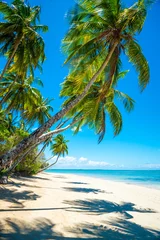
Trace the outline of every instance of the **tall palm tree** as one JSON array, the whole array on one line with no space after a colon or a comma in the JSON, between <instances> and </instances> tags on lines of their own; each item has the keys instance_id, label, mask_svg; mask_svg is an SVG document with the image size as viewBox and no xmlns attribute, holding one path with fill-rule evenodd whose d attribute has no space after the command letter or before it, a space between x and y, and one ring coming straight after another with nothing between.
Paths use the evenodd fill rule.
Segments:
<instances>
[{"instance_id":1,"label":"tall palm tree","mask_svg":"<svg viewBox=\"0 0 160 240\"><path fill-rule=\"evenodd\" d=\"M0 12L3 16L3 21L0 22L0 43L1 45L0 52L8 58L5 66L1 74L0 79L1 80L12 62L13 64L11 70L15 71L15 70L19 73L27 72L29 69L33 75L33 68L36 68L40 63L44 61L45 57L44 50L44 42L42 38L39 34L41 31L45 33L48 29L48 27L43 25L37 24L39 20L40 14L40 7L38 6L32 7L27 4L22 0L16 0L10 5L5 2L0 2Z\"/></svg>"},{"instance_id":2,"label":"tall palm tree","mask_svg":"<svg viewBox=\"0 0 160 240\"><path fill-rule=\"evenodd\" d=\"M70 142L67 140L65 140L64 136L61 134L60 134L58 135L54 138L54 142L55 142L52 146L51 144L51 148L53 156L56 156L57 155L56 161L53 163L40 170L38 173L43 171L51 167L56 164L60 156L63 156L64 158L65 154L68 154L68 149L67 142ZM47 161L51 159L52 157L47 160Z\"/></svg>"},{"instance_id":3,"label":"tall palm tree","mask_svg":"<svg viewBox=\"0 0 160 240\"><path fill-rule=\"evenodd\" d=\"M71 26L64 40L63 45L64 51L67 53L68 57L66 61L70 63L70 76L78 78L77 77L84 73L84 77L81 81L84 85L80 94L73 98L73 100L61 110L46 122L43 126L39 128L12 150L0 157L0 165L4 165L12 159L15 159L19 154L37 141L39 137L49 129L56 122L63 117L85 97L95 81L98 81L104 71L107 75L106 82L108 83L103 86L108 90L112 87L114 75L118 69L122 51L126 54L138 73L139 83L142 90L145 88L149 80L149 67L139 45L135 39L135 35L141 31L145 21L147 12L147 5L145 0L140 0L129 8L123 8L121 5L119 0L114 1L112 0L101 0L97 1L85 0L80 2L70 14L70 22ZM92 70L88 72L88 66L91 66Z\"/></svg>"}]
</instances>

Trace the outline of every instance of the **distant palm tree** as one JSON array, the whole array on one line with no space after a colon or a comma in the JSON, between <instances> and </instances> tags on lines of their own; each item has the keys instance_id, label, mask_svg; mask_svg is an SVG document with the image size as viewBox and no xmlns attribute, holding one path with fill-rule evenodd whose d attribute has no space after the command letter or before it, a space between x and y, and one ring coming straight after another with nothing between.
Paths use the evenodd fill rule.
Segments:
<instances>
[{"instance_id":1,"label":"distant palm tree","mask_svg":"<svg viewBox=\"0 0 160 240\"><path fill-rule=\"evenodd\" d=\"M53 156L48 159L46 162L53 158L54 155L55 157L57 155L56 161L53 163L45 167L38 172L38 173L43 171L51 167L56 164L60 156L63 156L64 158L65 154L68 154L68 149L67 142L70 142L67 140L65 140L64 136L60 134L58 135L54 138L54 142L55 142L52 146L51 144L51 148Z\"/></svg>"},{"instance_id":2,"label":"distant palm tree","mask_svg":"<svg viewBox=\"0 0 160 240\"><path fill-rule=\"evenodd\" d=\"M70 26L71 26L63 42L63 47L64 51L68 56L66 62L70 63L70 69L69 80L67 77L66 81L71 81L71 85L74 81L78 81L82 82L80 94L74 94L71 102L46 122L43 126L39 128L12 150L0 157L0 165L4 165L16 157L31 145L37 143L39 137L44 133L55 123L62 118L86 96L94 83L101 79L101 74L105 73L106 77L106 83L103 87L108 91L113 86L114 76L120 67L122 52L123 52L127 55L130 62L134 65L136 70L138 73L139 83L142 90L146 87L150 77L148 64L143 54L139 45L135 39L135 35L141 31L145 21L147 12L147 1L143 0L140 0L129 8L122 7L119 0L115 1L111 0L99 0L97 1L85 0L79 2L74 10L69 14ZM75 85L73 84L73 88L75 89Z\"/></svg>"},{"instance_id":3,"label":"distant palm tree","mask_svg":"<svg viewBox=\"0 0 160 240\"><path fill-rule=\"evenodd\" d=\"M40 62L43 62L45 58L44 49L44 42L42 38L39 34L39 32L46 32L48 29L48 27L43 25L38 25L37 22L39 21L40 13L40 6L31 7L22 0L16 0L12 2L12 5L10 5L5 2L0 1L0 12L3 16L3 21L0 22L0 43L1 45L0 52L8 58L7 62L1 74L0 79L1 80L12 62L13 64L11 70L22 74L23 73L29 70L33 75L33 68L38 67Z\"/></svg>"}]
</instances>

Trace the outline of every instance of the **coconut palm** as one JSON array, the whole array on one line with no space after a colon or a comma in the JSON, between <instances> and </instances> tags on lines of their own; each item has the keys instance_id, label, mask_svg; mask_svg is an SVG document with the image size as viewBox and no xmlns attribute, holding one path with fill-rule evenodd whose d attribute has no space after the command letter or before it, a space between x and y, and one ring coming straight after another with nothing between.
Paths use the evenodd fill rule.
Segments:
<instances>
[{"instance_id":1,"label":"coconut palm","mask_svg":"<svg viewBox=\"0 0 160 240\"><path fill-rule=\"evenodd\" d=\"M20 111L20 113L23 119L27 120L27 124L31 126L36 122L40 123L38 124L43 124L51 117L50 112L54 110L53 109L50 105L51 100L43 98L40 92L37 88L33 87L33 85L43 86L43 85L42 81L38 78L34 78L31 76L27 78L23 79L22 77L17 75L17 77L14 73L10 73L5 76L4 80L0 82L0 98L2 95L2 98L0 102L4 105L5 105L6 112L13 111Z\"/></svg>"},{"instance_id":2,"label":"coconut palm","mask_svg":"<svg viewBox=\"0 0 160 240\"><path fill-rule=\"evenodd\" d=\"M146 8L145 1L140 0L131 7L129 8L122 8L119 1L104 0L94 1L87 0L81 1L76 6L69 14L69 19L71 27L63 41L63 50L67 56L66 63L70 63L71 67L69 78L84 83L82 90L83 91L84 87L90 80L94 74L104 64L104 72L108 75L107 80L109 85L112 86L112 77L120 66L121 60L120 62L121 53L123 52L128 56L129 60L135 67L138 74L140 87L143 90L146 86L149 80L149 69L148 64L143 54L139 45L135 39L135 34L141 32L146 16ZM108 54L113 50L113 53L109 60L107 58ZM97 77L97 82L99 78L101 73L99 73ZM92 68L92 71L88 71L88 67Z\"/></svg>"},{"instance_id":3,"label":"coconut palm","mask_svg":"<svg viewBox=\"0 0 160 240\"><path fill-rule=\"evenodd\" d=\"M27 78L24 79L19 76L18 75L18 79L14 73L10 74L8 74L4 80L0 84L0 95L2 98L5 94L5 108L6 112L14 111L20 111L24 112L26 109L31 108L33 109L33 104L35 107L35 105L39 100L41 96L40 91L36 88L32 86L35 83L39 84L37 85L42 85L42 83L40 79L35 79L31 76ZM12 86L11 90L10 86ZM8 88L10 89L8 92ZM13 84L14 81L14 86Z\"/></svg>"},{"instance_id":4,"label":"coconut palm","mask_svg":"<svg viewBox=\"0 0 160 240\"><path fill-rule=\"evenodd\" d=\"M70 63L70 77L77 79L80 75L80 82L85 86L81 89L81 93L74 97L72 101L50 119L41 127L31 134L28 138L24 139L21 143L4 155L0 157L0 165L4 165L8 162L15 158L32 144L35 144L39 137L44 133L55 123L62 118L85 97L95 81L101 80L101 75L104 71L106 75L106 83L103 87L108 91L112 87L114 76L120 66L121 51L123 52L128 56L129 60L135 67L138 74L139 82L142 90L145 88L149 80L149 69L148 64L141 50L141 48L135 39L135 35L141 31L145 21L147 12L147 5L145 0L140 0L129 8L123 8L121 5L119 0L99 0L97 1L85 0L79 2L75 9L69 14L70 22L71 26L63 42L63 47L64 51L68 56L66 62Z\"/></svg>"},{"instance_id":5,"label":"coconut palm","mask_svg":"<svg viewBox=\"0 0 160 240\"><path fill-rule=\"evenodd\" d=\"M9 113L7 116L4 110L0 110L0 143L4 144L5 140L5 138L7 138L12 135L15 131L15 126L17 123L17 117L15 117L11 114Z\"/></svg>"},{"instance_id":6,"label":"coconut palm","mask_svg":"<svg viewBox=\"0 0 160 240\"><path fill-rule=\"evenodd\" d=\"M88 93L79 104L76 105L67 115L68 118L74 116L80 120L77 122L74 133L77 133L82 126L88 124L90 128L95 129L95 133L99 135L99 143L101 142L105 134L106 128L106 120L108 116L112 125L114 129L114 136L118 135L122 128L122 117L120 112L118 108L115 103L118 99L122 102L124 107L127 112L130 112L134 107L134 100L127 95L115 89L117 84L118 80L126 75L127 71L119 73L116 78L114 75L113 83L113 87L106 91L106 86L105 77L98 82L94 83ZM78 89L74 90L71 83L69 88L68 82L65 82L64 87L61 92L61 96L65 97L68 96L67 100L63 104L63 106L67 105L69 102L73 100L75 92ZM82 115L84 117L80 119Z\"/></svg>"},{"instance_id":7,"label":"coconut palm","mask_svg":"<svg viewBox=\"0 0 160 240\"><path fill-rule=\"evenodd\" d=\"M3 16L3 20L0 23L0 43L1 45L0 52L8 58L7 62L4 68L0 77L1 81L6 71L9 67L12 62L14 62L10 70L15 71L21 74L29 70L33 75L33 68L36 68L40 63L44 61L45 57L44 50L44 42L42 38L39 34L40 31L45 32L49 29L47 26L36 24L39 20L40 14L40 6L31 7L22 0L16 0L12 2L12 5L10 5L5 2L0 2L0 12Z\"/></svg>"},{"instance_id":8,"label":"coconut palm","mask_svg":"<svg viewBox=\"0 0 160 240\"><path fill-rule=\"evenodd\" d=\"M51 145L51 147L52 155L54 155L47 160L48 161L53 158L53 156L56 156L57 155L56 161L53 163L40 170L39 172L41 172L51 167L56 164L60 156L63 156L64 158L65 154L68 154L68 149L67 142L70 142L67 140L65 140L64 136L61 134L57 135L54 139L54 141L55 143Z\"/></svg>"},{"instance_id":9,"label":"coconut palm","mask_svg":"<svg viewBox=\"0 0 160 240\"><path fill-rule=\"evenodd\" d=\"M27 119L27 123L29 123L31 125L37 122L41 125L45 123L51 116L50 114L53 110L52 105L51 107L50 103L52 100L51 98L50 101L47 97L47 99L44 99L41 95L38 97L38 101L37 101L30 106L28 105L22 115L23 118L26 119Z\"/></svg>"}]
</instances>

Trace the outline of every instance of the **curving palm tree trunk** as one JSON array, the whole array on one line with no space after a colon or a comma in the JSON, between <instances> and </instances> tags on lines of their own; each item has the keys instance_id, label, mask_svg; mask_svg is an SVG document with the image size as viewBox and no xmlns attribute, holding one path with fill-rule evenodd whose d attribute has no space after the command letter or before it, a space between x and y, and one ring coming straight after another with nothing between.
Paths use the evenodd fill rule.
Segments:
<instances>
[{"instance_id":1,"label":"curving palm tree trunk","mask_svg":"<svg viewBox=\"0 0 160 240\"><path fill-rule=\"evenodd\" d=\"M1 168L2 168L15 159L17 159L15 158L32 144L36 144L38 142L38 138L43 134L54 124L62 118L75 106L83 99L88 92L91 87L96 80L99 75L101 74L108 64L112 55L114 52L118 44L118 41L115 41L115 42L111 47L109 52L106 58L103 63L99 69L93 76L90 80L89 82L84 89L83 93L81 94L75 99L65 107L57 113L51 118L42 126L35 131L28 137L23 140L16 146L5 154L1 156L0 157L0 164Z\"/></svg>"},{"instance_id":2,"label":"curving palm tree trunk","mask_svg":"<svg viewBox=\"0 0 160 240\"><path fill-rule=\"evenodd\" d=\"M7 170L8 171L4 174L9 175L12 171L13 173L13 171L18 164L26 157L27 157L27 156L30 152L32 150L40 144L48 139L49 139L54 135L62 132L68 129L78 121L81 119L81 118L79 119L74 121L70 124L63 128L58 128L55 130L50 132L43 135L39 138L37 143L29 147L27 151L15 161L14 162ZM34 162L44 149L44 145L43 147L40 151L36 157L33 162L34 164ZM54 157L50 157L46 162L50 160L50 159ZM66 120L64 123L65 124ZM62 127L62 124L61 125Z\"/></svg>"},{"instance_id":3,"label":"curving palm tree trunk","mask_svg":"<svg viewBox=\"0 0 160 240\"><path fill-rule=\"evenodd\" d=\"M60 153L57 157L56 161L48 166L44 168L37 172L38 173L39 173L46 170L47 169L51 167L56 164L60 156Z\"/></svg>"},{"instance_id":4,"label":"curving palm tree trunk","mask_svg":"<svg viewBox=\"0 0 160 240\"><path fill-rule=\"evenodd\" d=\"M44 163L46 163L51 160L54 156L51 156L51 157L44 161Z\"/></svg>"},{"instance_id":5,"label":"curving palm tree trunk","mask_svg":"<svg viewBox=\"0 0 160 240\"><path fill-rule=\"evenodd\" d=\"M118 61L119 54L119 50L117 46L115 49L115 57L110 67L111 67L110 73L108 79L109 80L105 82L103 86L102 90L104 93L103 95L105 96L108 92L110 88L111 88L113 84L114 76L116 69Z\"/></svg>"},{"instance_id":6,"label":"curving palm tree trunk","mask_svg":"<svg viewBox=\"0 0 160 240\"><path fill-rule=\"evenodd\" d=\"M39 152L38 153L32 162L33 163L34 163L44 150L46 147L48 143L48 141L46 141L46 142ZM50 139L49 137L48 140Z\"/></svg>"},{"instance_id":7,"label":"curving palm tree trunk","mask_svg":"<svg viewBox=\"0 0 160 240\"><path fill-rule=\"evenodd\" d=\"M34 145L30 148L21 156L15 161L14 162L7 170L5 173L5 175L9 176L20 162L29 154L31 150L35 148L37 145L36 143L35 145Z\"/></svg>"}]
</instances>

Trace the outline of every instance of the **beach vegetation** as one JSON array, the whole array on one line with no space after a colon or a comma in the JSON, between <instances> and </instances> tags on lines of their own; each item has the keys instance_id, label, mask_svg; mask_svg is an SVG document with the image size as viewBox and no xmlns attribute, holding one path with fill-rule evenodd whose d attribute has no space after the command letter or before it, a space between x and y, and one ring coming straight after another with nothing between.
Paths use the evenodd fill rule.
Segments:
<instances>
[{"instance_id":1,"label":"beach vegetation","mask_svg":"<svg viewBox=\"0 0 160 240\"><path fill-rule=\"evenodd\" d=\"M6 58L6 63L0 75L0 108L1 114L0 118L2 131L1 135L1 145L3 150L0 155L0 171L3 171L13 164L12 169L23 169L24 165L31 173L30 164L38 164L37 159L42 155L43 151L47 145L46 141L54 141L52 150L54 155L57 155L57 161L60 156L68 153L67 142L63 136L58 134L74 126L76 134L83 125L88 125L99 137L99 142L103 140L106 130L106 117L108 115L113 126L115 136L119 134L122 128L122 116L116 104L117 99L121 100L126 110L129 112L134 108L134 100L126 94L118 90L118 83L123 77L127 77L127 72L123 68L123 57L126 56L137 72L140 90L143 91L149 82L150 76L150 72L148 63L137 40L137 36L142 31L147 14L147 9L151 1L143 0L139 0L129 7L125 7L120 0L100 0L96 1L88 0L78 0L74 7L67 15L70 27L62 42L62 49L66 57L65 63L69 69L69 73L62 84L60 95L64 100L60 110L54 114L50 103L51 99L44 99L39 88L43 85L41 80L35 77L35 69L42 71L42 64L45 59L45 44L41 35L48 31L48 27L40 24L40 6L31 7L28 2L20 0L14 0L11 5L5 2L0 2L0 12L3 17L0 23L0 51L2 56ZM9 125L10 119L16 119L16 123ZM37 172L38 165L36 165L33 173ZM38 147L40 145L42 148L39 155ZM25 131L21 129L21 125L25 126ZM28 160L23 164L24 159ZM11 140L10 144L6 143ZM32 130L35 126L36 130Z\"/></svg>"}]
</instances>

